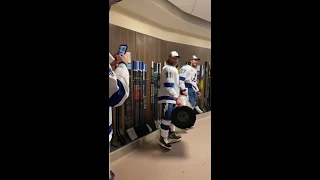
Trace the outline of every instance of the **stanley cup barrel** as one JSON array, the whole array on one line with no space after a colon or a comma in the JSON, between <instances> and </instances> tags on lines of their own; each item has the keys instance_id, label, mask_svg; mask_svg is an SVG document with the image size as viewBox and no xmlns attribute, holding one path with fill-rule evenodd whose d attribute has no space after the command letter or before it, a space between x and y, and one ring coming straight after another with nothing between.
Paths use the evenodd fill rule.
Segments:
<instances>
[{"instance_id":1,"label":"stanley cup barrel","mask_svg":"<svg viewBox=\"0 0 320 180\"><path fill-rule=\"evenodd\" d=\"M192 106L188 99L188 96L183 96L182 94L179 98L181 102L182 106L186 106L192 109L194 108Z\"/></svg>"},{"instance_id":2,"label":"stanley cup barrel","mask_svg":"<svg viewBox=\"0 0 320 180\"><path fill-rule=\"evenodd\" d=\"M196 119L196 115L193 110L193 108L189 101L187 96L181 95L179 98L181 102L182 106L181 107L177 107L172 111L171 116L172 123L177 127L181 129L186 129L192 127L195 123Z\"/></svg>"}]
</instances>

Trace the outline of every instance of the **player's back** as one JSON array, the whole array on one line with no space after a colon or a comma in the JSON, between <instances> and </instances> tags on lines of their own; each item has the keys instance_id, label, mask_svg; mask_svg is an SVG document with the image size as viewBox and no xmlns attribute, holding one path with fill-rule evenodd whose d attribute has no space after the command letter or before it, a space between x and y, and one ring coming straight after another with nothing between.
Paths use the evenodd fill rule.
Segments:
<instances>
[{"instance_id":1,"label":"player's back","mask_svg":"<svg viewBox=\"0 0 320 180\"><path fill-rule=\"evenodd\" d=\"M178 71L174 66L166 65L165 65L162 70L161 74L160 75L160 88L158 92L158 102L161 103L176 103L174 96L174 94L175 94L179 95L179 75ZM172 92L173 89L175 93Z\"/></svg>"}]
</instances>

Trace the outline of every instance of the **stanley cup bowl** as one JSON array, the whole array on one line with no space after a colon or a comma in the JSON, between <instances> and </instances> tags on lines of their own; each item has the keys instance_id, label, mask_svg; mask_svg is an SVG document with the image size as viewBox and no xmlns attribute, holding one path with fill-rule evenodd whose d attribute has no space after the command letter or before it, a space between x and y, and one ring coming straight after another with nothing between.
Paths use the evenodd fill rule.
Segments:
<instances>
[{"instance_id":1,"label":"stanley cup bowl","mask_svg":"<svg viewBox=\"0 0 320 180\"><path fill-rule=\"evenodd\" d=\"M184 129L189 128L194 125L194 124L196 120L196 114L194 113L192 105L191 105L187 96L181 95L179 98L181 102L182 105L183 106L174 108L171 114L171 119L173 124L177 127L181 129Z\"/></svg>"}]
</instances>

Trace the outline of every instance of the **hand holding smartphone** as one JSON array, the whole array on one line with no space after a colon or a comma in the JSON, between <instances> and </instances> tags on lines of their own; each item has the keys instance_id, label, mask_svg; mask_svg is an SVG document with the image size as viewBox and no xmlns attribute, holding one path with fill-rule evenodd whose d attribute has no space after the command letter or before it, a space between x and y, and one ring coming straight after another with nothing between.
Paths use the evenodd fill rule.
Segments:
<instances>
[{"instance_id":1,"label":"hand holding smartphone","mask_svg":"<svg viewBox=\"0 0 320 180\"><path fill-rule=\"evenodd\" d=\"M117 55L117 59L118 63L123 62L127 64L128 62L127 58L124 56L126 54L128 47L126 44L121 44L119 47Z\"/></svg>"},{"instance_id":2,"label":"hand holding smartphone","mask_svg":"<svg viewBox=\"0 0 320 180\"><path fill-rule=\"evenodd\" d=\"M128 46L125 44L121 44L119 47L118 51L118 55L122 56L125 55L126 51L127 53Z\"/></svg>"},{"instance_id":3,"label":"hand holding smartphone","mask_svg":"<svg viewBox=\"0 0 320 180\"><path fill-rule=\"evenodd\" d=\"M113 55L113 56L115 60L116 61L114 61L109 64L116 67L119 64L117 63L123 62L127 64L128 64L128 60L127 59L124 55L126 54L128 47L127 45L123 44L122 43L119 47L117 54Z\"/></svg>"}]
</instances>

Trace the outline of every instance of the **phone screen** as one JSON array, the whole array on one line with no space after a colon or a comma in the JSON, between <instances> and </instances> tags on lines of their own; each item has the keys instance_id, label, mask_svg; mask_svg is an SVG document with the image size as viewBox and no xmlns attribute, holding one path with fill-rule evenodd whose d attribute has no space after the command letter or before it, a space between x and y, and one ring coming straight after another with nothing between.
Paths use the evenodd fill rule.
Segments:
<instances>
[{"instance_id":1,"label":"phone screen","mask_svg":"<svg viewBox=\"0 0 320 180\"><path fill-rule=\"evenodd\" d=\"M126 53L128 46L126 45L120 45L119 49L118 54L122 56Z\"/></svg>"}]
</instances>

